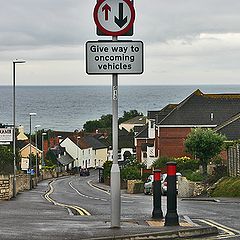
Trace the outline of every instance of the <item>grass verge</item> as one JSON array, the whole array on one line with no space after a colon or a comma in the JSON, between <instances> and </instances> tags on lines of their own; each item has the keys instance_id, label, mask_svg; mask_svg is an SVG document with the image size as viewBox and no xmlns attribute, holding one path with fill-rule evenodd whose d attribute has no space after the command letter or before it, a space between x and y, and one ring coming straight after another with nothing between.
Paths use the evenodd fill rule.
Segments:
<instances>
[{"instance_id":1,"label":"grass verge","mask_svg":"<svg viewBox=\"0 0 240 240\"><path fill-rule=\"evenodd\" d=\"M216 187L211 194L212 197L240 197L240 177L225 177Z\"/></svg>"}]
</instances>

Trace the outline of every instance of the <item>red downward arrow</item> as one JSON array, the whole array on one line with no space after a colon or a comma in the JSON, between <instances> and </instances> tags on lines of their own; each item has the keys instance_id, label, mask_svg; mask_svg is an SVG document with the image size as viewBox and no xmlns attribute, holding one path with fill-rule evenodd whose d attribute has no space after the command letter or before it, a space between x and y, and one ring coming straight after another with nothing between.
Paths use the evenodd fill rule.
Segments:
<instances>
[{"instance_id":1,"label":"red downward arrow","mask_svg":"<svg viewBox=\"0 0 240 240\"><path fill-rule=\"evenodd\" d=\"M108 21L108 12L111 11L111 7L106 3L102 8L102 12L106 11L105 12L105 20Z\"/></svg>"}]
</instances>

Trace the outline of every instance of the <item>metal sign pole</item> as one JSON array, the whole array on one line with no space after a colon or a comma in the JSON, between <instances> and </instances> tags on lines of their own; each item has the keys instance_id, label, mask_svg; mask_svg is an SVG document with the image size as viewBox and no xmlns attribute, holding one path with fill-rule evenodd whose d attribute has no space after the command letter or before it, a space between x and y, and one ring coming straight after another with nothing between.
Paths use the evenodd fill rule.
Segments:
<instances>
[{"instance_id":1,"label":"metal sign pole","mask_svg":"<svg viewBox=\"0 0 240 240\"><path fill-rule=\"evenodd\" d=\"M111 227L114 228L119 228L120 226L120 214L121 210L120 181L120 171L118 163L118 74L112 74L112 113L113 117L112 124L112 136L113 158L113 162L111 170ZM111 41L118 41L117 36L113 36Z\"/></svg>"}]
</instances>

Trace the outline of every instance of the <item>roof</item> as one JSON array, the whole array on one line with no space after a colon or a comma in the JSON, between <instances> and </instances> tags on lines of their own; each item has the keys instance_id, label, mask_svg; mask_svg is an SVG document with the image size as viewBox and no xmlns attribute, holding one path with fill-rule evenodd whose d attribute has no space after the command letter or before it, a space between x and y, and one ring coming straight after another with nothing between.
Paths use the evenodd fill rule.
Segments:
<instances>
[{"instance_id":1,"label":"roof","mask_svg":"<svg viewBox=\"0 0 240 240\"><path fill-rule=\"evenodd\" d=\"M165 117L161 120L156 123L159 125L178 125L201 126L209 126L215 127L233 116L240 112L240 94L204 94L198 89L185 99L179 104Z\"/></svg>"},{"instance_id":2,"label":"roof","mask_svg":"<svg viewBox=\"0 0 240 240\"><path fill-rule=\"evenodd\" d=\"M57 158L57 161L63 165L64 166L65 166L73 162L74 160L70 155L66 153L65 155L61 155L60 158Z\"/></svg>"},{"instance_id":3,"label":"roof","mask_svg":"<svg viewBox=\"0 0 240 240\"><path fill-rule=\"evenodd\" d=\"M236 140L240 139L240 113L237 114L221 124L215 128L213 130L219 133L224 134L227 138L229 140Z\"/></svg>"},{"instance_id":4,"label":"roof","mask_svg":"<svg viewBox=\"0 0 240 240\"><path fill-rule=\"evenodd\" d=\"M121 123L122 124L146 124L147 118L146 116L137 116L133 118Z\"/></svg>"},{"instance_id":5,"label":"roof","mask_svg":"<svg viewBox=\"0 0 240 240\"><path fill-rule=\"evenodd\" d=\"M143 126L141 131L137 134L136 134L135 138L139 138L144 139L149 138L148 133L148 125L146 124L147 125Z\"/></svg>"},{"instance_id":6,"label":"roof","mask_svg":"<svg viewBox=\"0 0 240 240\"><path fill-rule=\"evenodd\" d=\"M78 136L72 136L68 137L68 138L82 149L93 148L94 150L98 149L107 148L107 145L103 143L105 142L99 140L93 136L89 135L89 136L82 137Z\"/></svg>"},{"instance_id":7,"label":"roof","mask_svg":"<svg viewBox=\"0 0 240 240\"><path fill-rule=\"evenodd\" d=\"M163 108L161 110L155 111L148 111L148 118L151 119L155 119L159 120L157 122L161 120L173 110L178 104L169 104L167 105Z\"/></svg>"},{"instance_id":8,"label":"roof","mask_svg":"<svg viewBox=\"0 0 240 240\"><path fill-rule=\"evenodd\" d=\"M87 141L86 143L86 139L85 141L84 137L71 136L67 137L74 143L82 149L84 149L91 148L91 147Z\"/></svg>"},{"instance_id":9,"label":"roof","mask_svg":"<svg viewBox=\"0 0 240 240\"><path fill-rule=\"evenodd\" d=\"M31 148L36 150L38 152L42 153L42 149L41 151L38 147L37 149L35 145L32 144L34 143L31 143ZM20 149L21 152L25 149L29 147L30 149L30 143L27 144Z\"/></svg>"},{"instance_id":10,"label":"roof","mask_svg":"<svg viewBox=\"0 0 240 240\"><path fill-rule=\"evenodd\" d=\"M107 148L107 147L104 143L100 141L96 138L92 136L86 136L85 138L84 136L84 141L86 141L94 150L99 149Z\"/></svg>"},{"instance_id":11,"label":"roof","mask_svg":"<svg viewBox=\"0 0 240 240\"><path fill-rule=\"evenodd\" d=\"M118 147L119 149L124 148L134 148L134 134L133 132L129 132L123 128L121 131L119 128L118 133ZM109 147L112 146L112 134L110 134L107 138L103 139L100 139L101 142Z\"/></svg>"}]
</instances>

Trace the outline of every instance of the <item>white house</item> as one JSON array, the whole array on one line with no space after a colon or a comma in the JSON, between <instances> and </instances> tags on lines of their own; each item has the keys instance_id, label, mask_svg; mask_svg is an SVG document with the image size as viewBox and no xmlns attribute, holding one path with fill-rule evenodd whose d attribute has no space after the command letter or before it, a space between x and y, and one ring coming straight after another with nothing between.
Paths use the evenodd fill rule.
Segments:
<instances>
[{"instance_id":1,"label":"white house","mask_svg":"<svg viewBox=\"0 0 240 240\"><path fill-rule=\"evenodd\" d=\"M86 136L88 137L68 137L63 140L60 144L60 146L65 148L66 152L74 159L75 159L73 163L73 167L90 168L102 167L103 163L107 160L107 147L100 142L98 140L91 136Z\"/></svg>"}]
</instances>

